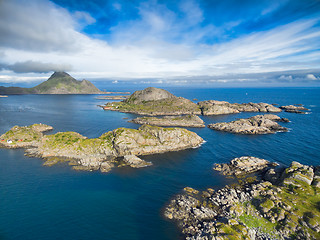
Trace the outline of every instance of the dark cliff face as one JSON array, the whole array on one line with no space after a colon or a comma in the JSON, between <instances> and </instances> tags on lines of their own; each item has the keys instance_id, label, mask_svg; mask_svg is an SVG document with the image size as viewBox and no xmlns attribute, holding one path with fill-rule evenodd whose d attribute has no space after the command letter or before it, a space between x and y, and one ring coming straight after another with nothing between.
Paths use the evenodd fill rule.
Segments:
<instances>
[{"instance_id":1,"label":"dark cliff face","mask_svg":"<svg viewBox=\"0 0 320 240\"><path fill-rule=\"evenodd\" d=\"M28 88L10 87L8 88L4 87L0 87L0 94L98 94L103 92L98 89L89 81L85 80L79 81L75 79L67 73L63 72L54 72L48 80L32 88Z\"/></svg>"}]
</instances>

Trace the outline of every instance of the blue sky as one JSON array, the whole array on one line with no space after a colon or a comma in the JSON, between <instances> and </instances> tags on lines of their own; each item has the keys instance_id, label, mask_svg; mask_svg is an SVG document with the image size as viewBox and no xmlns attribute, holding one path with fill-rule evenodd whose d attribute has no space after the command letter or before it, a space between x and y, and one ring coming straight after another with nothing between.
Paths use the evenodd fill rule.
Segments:
<instances>
[{"instance_id":1,"label":"blue sky","mask_svg":"<svg viewBox=\"0 0 320 240\"><path fill-rule=\"evenodd\" d=\"M67 71L76 78L103 80L111 80L115 82L133 81L182 84L195 83L225 84L242 83L247 84L261 82L272 84L281 83L288 86L297 84L316 85L320 82L320 0L227 0L196 1L192 0L176 1L121 1L93 0L89 1L71 0L1 0L0 8L0 82L7 83L28 82L44 80L54 71Z\"/></svg>"}]
</instances>

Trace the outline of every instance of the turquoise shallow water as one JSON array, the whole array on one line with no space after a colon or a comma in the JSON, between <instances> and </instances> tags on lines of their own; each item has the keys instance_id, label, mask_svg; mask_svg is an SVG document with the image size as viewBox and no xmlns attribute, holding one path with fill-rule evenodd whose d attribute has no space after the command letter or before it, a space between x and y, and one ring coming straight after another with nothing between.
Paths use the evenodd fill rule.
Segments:
<instances>
[{"instance_id":1,"label":"turquoise shallow water","mask_svg":"<svg viewBox=\"0 0 320 240\"><path fill-rule=\"evenodd\" d=\"M212 170L213 163L226 162L235 157L250 155L263 158L286 165L295 160L307 164L319 165L320 107L320 88L288 89L273 88L269 89L210 89L166 88L176 95L192 99L204 100L213 99L234 102L260 102L277 103L281 105L301 103L311 109L311 114L303 115L281 112L280 116L289 118L292 122L280 124L290 128L290 132L258 136L245 136L219 132L207 128L191 130L196 132L207 141L201 148L143 157L148 161L152 161L154 165L148 168L139 169L121 168L106 174L95 172L78 172L63 164L44 168L42 159L25 157L23 150L14 150L0 149L0 239L137 239L179 239L181 236L174 223L165 220L162 216L162 210L166 203L186 186L202 189L209 187L219 188L231 181L222 177ZM6 98L0 98L0 133L4 133L15 125L27 125L40 122L51 125L55 128L53 132L64 131L76 131L88 137L96 137L107 131L120 127L138 128L135 124L127 122L127 118L132 119L135 115L101 110L97 105L106 102L95 98L91 95L57 96L43 95L13 95ZM242 113L233 115L202 117L206 124L256 115L258 113ZM133 91L140 88L128 86L125 90Z\"/></svg>"}]
</instances>

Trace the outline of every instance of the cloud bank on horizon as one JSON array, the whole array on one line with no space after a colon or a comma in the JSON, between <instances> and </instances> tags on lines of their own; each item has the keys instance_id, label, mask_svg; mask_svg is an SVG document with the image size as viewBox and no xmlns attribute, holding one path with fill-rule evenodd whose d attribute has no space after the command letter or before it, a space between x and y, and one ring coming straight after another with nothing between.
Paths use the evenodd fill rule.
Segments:
<instances>
[{"instance_id":1,"label":"cloud bank on horizon","mask_svg":"<svg viewBox=\"0 0 320 240\"><path fill-rule=\"evenodd\" d=\"M170 82L222 82L241 81L245 82L256 81L272 78L279 82L320 82L320 2L316 0L228 0L224 1L212 0L183 0L179 1L153 0L148 1L104 0L83 1L75 0L1 0L0 5L0 82L23 81L48 77L50 71L71 71L72 75L82 78L123 80L138 79L153 79Z\"/></svg>"}]
</instances>

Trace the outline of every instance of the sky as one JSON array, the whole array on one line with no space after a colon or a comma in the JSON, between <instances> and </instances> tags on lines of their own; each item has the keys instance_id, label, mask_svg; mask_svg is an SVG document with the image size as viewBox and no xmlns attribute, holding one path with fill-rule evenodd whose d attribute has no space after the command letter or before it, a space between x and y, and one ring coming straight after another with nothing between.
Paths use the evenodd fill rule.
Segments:
<instances>
[{"instance_id":1,"label":"sky","mask_svg":"<svg viewBox=\"0 0 320 240\"><path fill-rule=\"evenodd\" d=\"M55 71L66 71L77 79L92 79L98 81L111 81L115 84L127 81L148 83L195 84L223 85L261 83L268 85L305 86L320 86L320 0L185 0L179 1L141 0L93 0L89 1L73 0L0 0L0 83L13 84L25 82L29 83L46 80Z\"/></svg>"}]
</instances>

